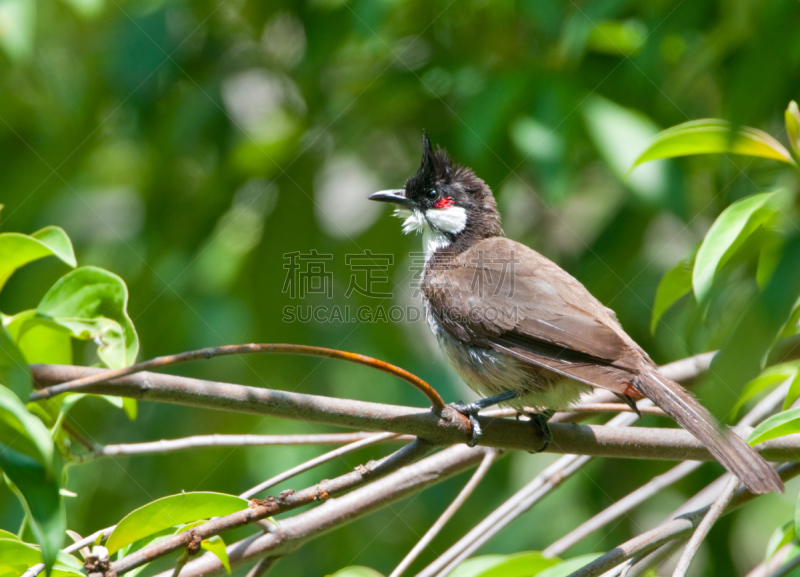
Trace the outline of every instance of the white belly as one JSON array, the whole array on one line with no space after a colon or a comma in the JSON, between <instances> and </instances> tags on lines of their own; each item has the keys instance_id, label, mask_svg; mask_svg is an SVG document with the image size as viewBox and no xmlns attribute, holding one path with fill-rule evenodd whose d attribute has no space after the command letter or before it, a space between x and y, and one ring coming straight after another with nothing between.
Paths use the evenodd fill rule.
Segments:
<instances>
[{"instance_id":1,"label":"white belly","mask_svg":"<svg viewBox=\"0 0 800 577\"><path fill-rule=\"evenodd\" d=\"M492 396L509 391L517 392L518 397L500 404L519 409L525 406L543 409L565 409L578 400L582 394L591 390L589 386L573 380L560 378L551 373L552 378L541 378L531 365L498 351L468 344L456 339L440 326L430 306L425 302L426 320L437 339L447 359L459 375L472 390L485 397Z\"/></svg>"}]
</instances>

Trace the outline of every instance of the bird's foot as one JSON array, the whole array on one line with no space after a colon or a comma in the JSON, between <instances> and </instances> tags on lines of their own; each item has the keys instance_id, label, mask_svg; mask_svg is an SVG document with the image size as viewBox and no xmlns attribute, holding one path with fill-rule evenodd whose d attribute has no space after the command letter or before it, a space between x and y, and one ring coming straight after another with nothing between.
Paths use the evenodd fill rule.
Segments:
<instances>
[{"instance_id":1,"label":"bird's foot","mask_svg":"<svg viewBox=\"0 0 800 577\"><path fill-rule=\"evenodd\" d=\"M492 397L488 397L468 404L465 404L461 401L448 405L456 410L468 418L471 426L471 432L470 439L467 443L468 446L473 447L477 445L482 435L482 430L477 417L478 412L483 409L514 398L518 395L510 391Z\"/></svg>"},{"instance_id":2,"label":"bird's foot","mask_svg":"<svg viewBox=\"0 0 800 577\"><path fill-rule=\"evenodd\" d=\"M543 411L535 413L529 413L525 412L517 414L517 420L521 414L525 414L528 418L531 425L535 428L539 435L544 438L544 443L542 447L535 452L542 452L546 450L552 440L552 434L548 422L556 412L550 408Z\"/></svg>"}]
</instances>

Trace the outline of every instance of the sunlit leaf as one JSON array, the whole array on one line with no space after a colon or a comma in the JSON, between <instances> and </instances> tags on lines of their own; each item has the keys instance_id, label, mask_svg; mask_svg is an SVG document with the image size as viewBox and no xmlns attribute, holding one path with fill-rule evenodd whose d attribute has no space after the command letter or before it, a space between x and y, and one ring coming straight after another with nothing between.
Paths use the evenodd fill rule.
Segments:
<instances>
[{"instance_id":1,"label":"sunlit leaf","mask_svg":"<svg viewBox=\"0 0 800 577\"><path fill-rule=\"evenodd\" d=\"M658 324L664 313L679 299L690 292L692 288L692 274L694 259L694 254L691 259L686 259L681 261L674 267L665 273L657 288L655 300L653 308L650 329L654 334Z\"/></svg>"},{"instance_id":2,"label":"sunlit leaf","mask_svg":"<svg viewBox=\"0 0 800 577\"><path fill-rule=\"evenodd\" d=\"M4 326L0 325L0 385L6 387L14 392L20 399L27 400L32 388L32 377L28 366L22 354L13 341L10 334Z\"/></svg>"},{"instance_id":3,"label":"sunlit leaf","mask_svg":"<svg viewBox=\"0 0 800 577\"><path fill-rule=\"evenodd\" d=\"M694 291L699 302L704 302L709 294L716 272L722 267L753 232L768 219L776 214L777 208L776 203L783 191L770 192L751 196L738 201L726 208L715 221L702 242L696 256L692 280Z\"/></svg>"},{"instance_id":4,"label":"sunlit leaf","mask_svg":"<svg viewBox=\"0 0 800 577\"><path fill-rule=\"evenodd\" d=\"M0 45L5 51L11 60L20 61L27 59L33 53L36 23L36 3L28 0L0 0Z\"/></svg>"},{"instance_id":5,"label":"sunlit leaf","mask_svg":"<svg viewBox=\"0 0 800 577\"><path fill-rule=\"evenodd\" d=\"M774 531L768 542L765 556L765 560L767 563L778 550L787 544L795 540L796 534L796 524L800 519L797 519L797 514L794 522L789 522L778 528Z\"/></svg>"},{"instance_id":6,"label":"sunlit leaf","mask_svg":"<svg viewBox=\"0 0 800 577\"><path fill-rule=\"evenodd\" d=\"M55 256L72 267L77 266L71 243L67 235L60 227L48 227L30 235L15 233L6 233L0 234L0 290L4 286L10 276L18 269L26 264L48 256Z\"/></svg>"},{"instance_id":7,"label":"sunlit leaf","mask_svg":"<svg viewBox=\"0 0 800 577\"><path fill-rule=\"evenodd\" d=\"M128 544L169 527L215 516L223 516L244 509L248 506L248 501L237 496L211 492L191 492L165 497L149 503L127 515L118 525L106 543L109 553L113 553Z\"/></svg>"},{"instance_id":8,"label":"sunlit leaf","mask_svg":"<svg viewBox=\"0 0 800 577\"><path fill-rule=\"evenodd\" d=\"M21 500L23 504L31 530L41 548L46 568L52 567L63 543L66 527L66 521L59 484L60 476L60 467L50 471L38 461L27 455L8 448L0 452L0 467ZM57 454L54 461L58 462L59 458Z\"/></svg>"},{"instance_id":9,"label":"sunlit leaf","mask_svg":"<svg viewBox=\"0 0 800 577\"><path fill-rule=\"evenodd\" d=\"M776 140L765 132L750 127L741 127L732 139L731 126L727 121L716 119L702 119L687 122L667 129L658 134L632 164L631 170L641 164L653 160L691 155L721 153L739 154L773 159L795 165L790 153Z\"/></svg>"},{"instance_id":10,"label":"sunlit leaf","mask_svg":"<svg viewBox=\"0 0 800 577\"><path fill-rule=\"evenodd\" d=\"M452 577L475 577L489 569L505 561L510 556L506 555L484 555L467 559L458 565L451 574Z\"/></svg>"},{"instance_id":11,"label":"sunlit leaf","mask_svg":"<svg viewBox=\"0 0 800 577\"><path fill-rule=\"evenodd\" d=\"M98 342L98 355L112 369L134 364L139 347L138 338L127 312L128 291L121 278L107 271L94 267L82 267L69 273L57 281L44 297L37 308L37 315L70 331L75 338L92 339Z\"/></svg>"},{"instance_id":12,"label":"sunlit leaf","mask_svg":"<svg viewBox=\"0 0 800 577\"><path fill-rule=\"evenodd\" d=\"M800 111L796 102L793 99L785 112L785 123L789 142L795 154L800 155Z\"/></svg>"},{"instance_id":13,"label":"sunlit leaf","mask_svg":"<svg viewBox=\"0 0 800 577\"><path fill-rule=\"evenodd\" d=\"M591 553L565 560L553 567L543 570L537 574L537 577L566 577L581 568L590 563L602 555L601 553Z\"/></svg>"},{"instance_id":14,"label":"sunlit leaf","mask_svg":"<svg viewBox=\"0 0 800 577\"><path fill-rule=\"evenodd\" d=\"M643 200L650 202L663 200L666 194L666 172L664 163L655 163L635 170L629 168L639 153L658 132L658 127L653 121L639 111L623 107L615 103L599 97L591 97L581 106L590 136L601 155L618 178L626 181L627 185Z\"/></svg>"},{"instance_id":15,"label":"sunlit leaf","mask_svg":"<svg viewBox=\"0 0 800 577\"><path fill-rule=\"evenodd\" d=\"M7 326L9 333L25 359L29 363L56 364L72 364L72 349L70 333L65 329L37 318L35 310L28 310L14 316Z\"/></svg>"},{"instance_id":16,"label":"sunlit leaf","mask_svg":"<svg viewBox=\"0 0 800 577\"><path fill-rule=\"evenodd\" d=\"M326 576L327 577L383 577L382 574L368 567L362 566L350 566L342 569L333 574Z\"/></svg>"},{"instance_id":17,"label":"sunlit leaf","mask_svg":"<svg viewBox=\"0 0 800 577\"><path fill-rule=\"evenodd\" d=\"M231 575L231 569L225 543L220 536L216 535L209 538L201 542L201 548L213 554L218 558L228 574Z\"/></svg>"},{"instance_id":18,"label":"sunlit leaf","mask_svg":"<svg viewBox=\"0 0 800 577\"><path fill-rule=\"evenodd\" d=\"M800 409L793 409L776 414L765 420L754 429L747 439L750 444L755 445L776 438L800 432Z\"/></svg>"},{"instance_id":19,"label":"sunlit leaf","mask_svg":"<svg viewBox=\"0 0 800 577\"><path fill-rule=\"evenodd\" d=\"M51 474L54 455L54 445L49 431L39 419L31 414L17 396L4 387L0 387L0 444L5 448L9 448L29 456L38 461Z\"/></svg>"},{"instance_id":20,"label":"sunlit leaf","mask_svg":"<svg viewBox=\"0 0 800 577\"><path fill-rule=\"evenodd\" d=\"M8 533L4 531L0 533L0 576L4 567L10 567L15 571L14 576L20 575L29 568L43 562L42 555L39 548L33 545L20 541L16 536L10 537ZM82 564L73 556L60 551L50 573L50 577L64 577L70 575L77 575L86 576L82 569Z\"/></svg>"},{"instance_id":21,"label":"sunlit leaf","mask_svg":"<svg viewBox=\"0 0 800 577\"><path fill-rule=\"evenodd\" d=\"M525 577L537 575L545 569L558 565L562 561L557 558L546 558L539 552L527 552L514 555L509 555L506 559L487 570L477 574L480 577Z\"/></svg>"},{"instance_id":22,"label":"sunlit leaf","mask_svg":"<svg viewBox=\"0 0 800 577\"><path fill-rule=\"evenodd\" d=\"M757 377L748 383L744 388L738 401L731 411L732 417L735 419L742 407L760 393L796 376L800 367L800 361L795 361L772 366L766 369Z\"/></svg>"}]
</instances>

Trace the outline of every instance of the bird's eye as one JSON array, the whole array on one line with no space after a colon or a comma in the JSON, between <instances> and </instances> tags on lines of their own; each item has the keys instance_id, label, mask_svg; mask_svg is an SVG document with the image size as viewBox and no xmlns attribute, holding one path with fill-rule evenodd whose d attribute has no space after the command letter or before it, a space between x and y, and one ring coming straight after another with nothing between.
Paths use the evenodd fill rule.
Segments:
<instances>
[{"instance_id":1,"label":"bird's eye","mask_svg":"<svg viewBox=\"0 0 800 577\"><path fill-rule=\"evenodd\" d=\"M426 194L426 198L431 201L436 199L438 195L438 192L434 189L430 189Z\"/></svg>"}]
</instances>

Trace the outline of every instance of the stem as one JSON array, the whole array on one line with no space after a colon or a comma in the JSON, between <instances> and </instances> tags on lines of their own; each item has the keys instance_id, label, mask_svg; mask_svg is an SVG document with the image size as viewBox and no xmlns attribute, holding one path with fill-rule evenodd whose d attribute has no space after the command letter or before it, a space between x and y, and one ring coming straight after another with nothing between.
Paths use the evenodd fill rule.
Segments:
<instances>
[{"instance_id":1,"label":"stem","mask_svg":"<svg viewBox=\"0 0 800 577\"><path fill-rule=\"evenodd\" d=\"M80 377L50 388L33 392L29 400L34 401L46 399L61 393L80 391L97 384L120 377L152 369L194 360L205 359L221 356L258 353L273 353L294 354L339 359L371 367L394 375L406 381L425 394L434 409L439 410L444 409L445 403L436 391L426 382L410 372L386 362L360 354L313 346L292 344L245 344L214 347L159 357L121 369L103 370L99 373Z\"/></svg>"}]
</instances>

